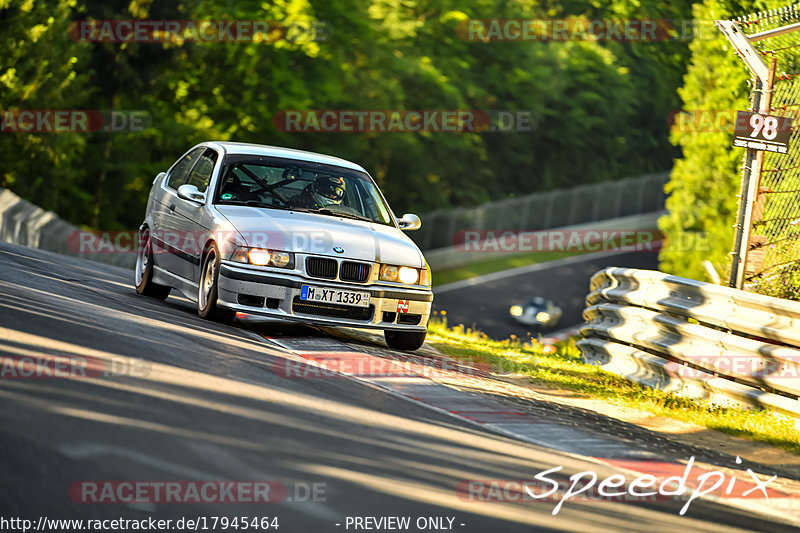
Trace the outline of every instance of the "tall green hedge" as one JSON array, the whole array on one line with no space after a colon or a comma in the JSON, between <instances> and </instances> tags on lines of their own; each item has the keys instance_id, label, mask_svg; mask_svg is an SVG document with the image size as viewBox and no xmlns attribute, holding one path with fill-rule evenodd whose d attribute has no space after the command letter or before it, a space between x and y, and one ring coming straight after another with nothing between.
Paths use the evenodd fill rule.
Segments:
<instances>
[{"instance_id":1,"label":"tall green hedge","mask_svg":"<svg viewBox=\"0 0 800 533\"><path fill-rule=\"evenodd\" d=\"M690 278L709 281L701 262L708 259L725 279L729 275L736 217L744 154L743 149L732 147L732 132L685 131L675 127L670 140L681 149L682 155L675 160L670 180L666 186L668 214L659 221L659 227L667 236L667 244L660 254L660 266L663 271ZM749 71L720 31L708 25L708 29L691 42L691 56L682 87L678 91L685 111L721 111L731 113L749 108ZM693 15L696 20L709 22L744 15L778 5L768 5L763 2L733 2L722 0L706 0L701 4L694 4Z\"/></svg>"}]
</instances>

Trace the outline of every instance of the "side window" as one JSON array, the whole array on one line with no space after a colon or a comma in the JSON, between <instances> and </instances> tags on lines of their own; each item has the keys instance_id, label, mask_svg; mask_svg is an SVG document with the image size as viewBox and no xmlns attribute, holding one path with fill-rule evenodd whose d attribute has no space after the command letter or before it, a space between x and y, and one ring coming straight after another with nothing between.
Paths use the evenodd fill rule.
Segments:
<instances>
[{"instance_id":1,"label":"side window","mask_svg":"<svg viewBox=\"0 0 800 533\"><path fill-rule=\"evenodd\" d=\"M190 184L196 186L199 192L205 192L208 186L218 156L217 152L211 149L207 149L200 157L197 163L192 170L185 184Z\"/></svg>"},{"instance_id":2,"label":"side window","mask_svg":"<svg viewBox=\"0 0 800 533\"><path fill-rule=\"evenodd\" d=\"M175 164L170 173L167 183L168 187L176 189L183 184L192 166L200 155L205 149L204 147L200 147L191 151Z\"/></svg>"}]
</instances>

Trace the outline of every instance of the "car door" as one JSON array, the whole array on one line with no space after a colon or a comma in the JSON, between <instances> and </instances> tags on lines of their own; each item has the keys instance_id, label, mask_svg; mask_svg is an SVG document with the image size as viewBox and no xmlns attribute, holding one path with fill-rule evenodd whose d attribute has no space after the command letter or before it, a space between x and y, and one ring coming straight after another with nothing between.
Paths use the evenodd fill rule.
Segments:
<instances>
[{"instance_id":1,"label":"car door","mask_svg":"<svg viewBox=\"0 0 800 533\"><path fill-rule=\"evenodd\" d=\"M154 198L152 218L153 220L152 235L154 243L154 261L157 266L173 274L178 274L181 268L182 261L178 258L176 245L179 238L177 231L178 224L174 213L177 197L177 188L185 182L192 168L206 148L201 146L191 150L179 159L169 170Z\"/></svg>"},{"instance_id":2,"label":"car door","mask_svg":"<svg viewBox=\"0 0 800 533\"><path fill-rule=\"evenodd\" d=\"M212 228L209 227L209 217L206 211L206 204L202 205L180 198L176 194L175 206L172 212L176 229L181 237L178 241L178 259L182 262L177 275L193 281L198 281L205 236ZM209 186L214 170L219 159L219 155L215 149L207 148L199 157L186 179L185 184L193 185L202 193L210 194ZM210 203L210 198L206 200Z\"/></svg>"}]
</instances>

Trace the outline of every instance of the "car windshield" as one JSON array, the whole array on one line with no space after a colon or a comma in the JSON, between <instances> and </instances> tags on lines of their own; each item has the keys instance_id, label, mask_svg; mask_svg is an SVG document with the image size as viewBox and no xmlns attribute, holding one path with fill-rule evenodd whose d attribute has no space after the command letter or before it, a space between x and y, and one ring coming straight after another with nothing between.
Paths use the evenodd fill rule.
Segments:
<instances>
[{"instance_id":1,"label":"car windshield","mask_svg":"<svg viewBox=\"0 0 800 533\"><path fill-rule=\"evenodd\" d=\"M331 216L340 216L387 225L393 225L388 207L370 177L362 172L329 165L299 161L259 157L230 156L224 163L219 184L215 197L215 204L242 205L313 212Z\"/></svg>"}]
</instances>

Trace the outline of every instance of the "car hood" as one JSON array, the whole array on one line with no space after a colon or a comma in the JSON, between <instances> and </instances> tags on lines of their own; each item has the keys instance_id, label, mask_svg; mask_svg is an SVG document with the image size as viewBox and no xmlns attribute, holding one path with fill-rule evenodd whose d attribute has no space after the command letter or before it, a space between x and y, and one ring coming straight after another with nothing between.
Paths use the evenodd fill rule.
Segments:
<instances>
[{"instance_id":1,"label":"car hood","mask_svg":"<svg viewBox=\"0 0 800 533\"><path fill-rule=\"evenodd\" d=\"M249 246L300 253L322 255L374 262L424 267L424 258L414 242L395 227L326 215L293 211L230 205L215 205L216 209L236 228ZM344 253L337 253L334 248L344 249Z\"/></svg>"}]
</instances>

